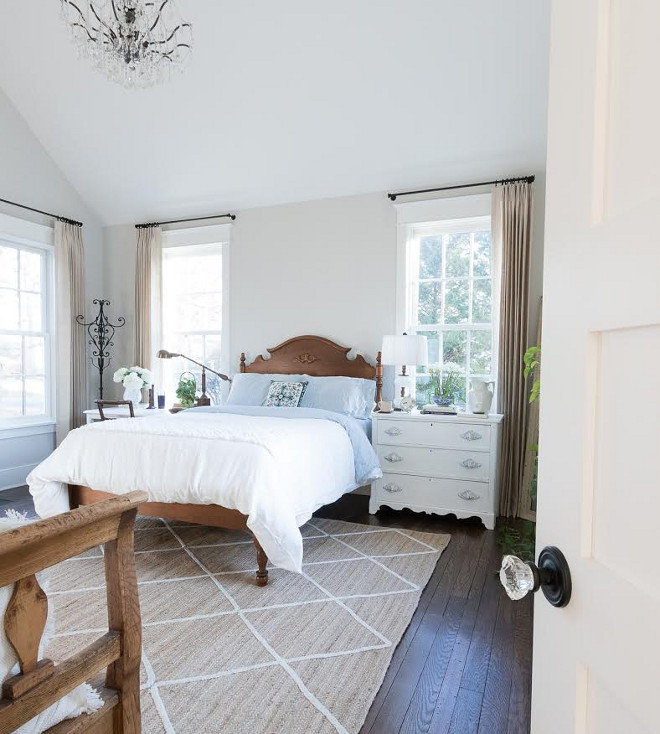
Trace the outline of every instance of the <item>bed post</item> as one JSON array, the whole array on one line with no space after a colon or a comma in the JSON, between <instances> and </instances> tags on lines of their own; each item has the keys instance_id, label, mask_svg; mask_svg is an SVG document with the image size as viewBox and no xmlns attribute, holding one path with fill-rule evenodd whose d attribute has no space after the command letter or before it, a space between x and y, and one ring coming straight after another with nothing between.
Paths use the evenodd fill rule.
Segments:
<instances>
[{"instance_id":1,"label":"bed post","mask_svg":"<svg viewBox=\"0 0 660 734\"><path fill-rule=\"evenodd\" d=\"M244 352L242 352L240 356L239 372L241 373L245 373L246 369L246 356Z\"/></svg>"},{"instance_id":2,"label":"bed post","mask_svg":"<svg viewBox=\"0 0 660 734\"><path fill-rule=\"evenodd\" d=\"M256 536L252 537L257 553L258 570L256 573L256 582L258 586L265 586L268 582L268 572L267 567L268 559Z\"/></svg>"},{"instance_id":3,"label":"bed post","mask_svg":"<svg viewBox=\"0 0 660 734\"><path fill-rule=\"evenodd\" d=\"M376 405L378 406L382 399L383 377L382 355L381 351L378 351L376 359Z\"/></svg>"}]
</instances>

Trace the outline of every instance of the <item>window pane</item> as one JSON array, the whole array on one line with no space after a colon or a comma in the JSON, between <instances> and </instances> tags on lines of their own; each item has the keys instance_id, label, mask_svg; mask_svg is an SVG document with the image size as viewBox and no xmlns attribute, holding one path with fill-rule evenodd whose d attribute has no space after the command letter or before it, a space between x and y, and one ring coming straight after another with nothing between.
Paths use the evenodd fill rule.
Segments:
<instances>
[{"instance_id":1,"label":"window pane","mask_svg":"<svg viewBox=\"0 0 660 734\"><path fill-rule=\"evenodd\" d=\"M451 369L458 370L465 373L466 369L467 353L467 331L445 331L443 334L443 369Z\"/></svg>"},{"instance_id":2,"label":"window pane","mask_svg":"<svg viewBox=\"0 0 660 734\"><path fill-rule=\"evenodd\" d=\"M428 283L419 283L419 290L418 313L418 324L435 324L440 323L441 319L442 291L442 284L439 282L432 282Z\"/></svg>"},{"instance_id":3,"label":"window pane","mask_svg":"<svg viewBox=\"0 0 660 734\"><path fill-rule=\"evenodd\" d=\"M427 337L428 347L428 355L429 365L431 366L440 365L440 360L439 347L440 341L438 332L418 330L417 334ZM425 365L422 370L423 371L427 370L426 369Z\"/></svg>"},{"instance_id":4,"label":"window pane","mask_svg":"<svg viewBox=\"0 0 660 734\"><path fill-rule=\"evenodd\" d=\"M18 292L15 290L11 290L4 288L0 288L0 329L15 330L19 329L18 317L19 313L18 304Z\"/></svg>"},{"instance_id":5,"label":"window pane","mask_svg":"<svg viewBox=\"0 0 660 734\"><path fill-rule=\"evenodd\" d=\"M21 292L20 296L21 312L21 329L28 331L41 331L41 296L37 294Z\"/></svg>"},{"instance_id":6,"label":"window pane","mask_svg":"<svg viewBox=\"0 0 660 734\"><path fill-rule=\"evenodd\" d=\"M19 377L6 377L2 376L0 379L0 417L5 418L20 417L22 414L22 379Z\"/></svg>"},{"instance_id":7,"label":"window pane","mask_svg":"<svg viewBox=\"0 0 660 734\"><path fill-rule=\"evenodd\" d=\"M456 276L467 277L469 273L470 252L471 246L469 233L445 235L446 245L446 277Z\"/></svg>"},{"instance_id":8,"label":"window pane","mask_svg":"<svg viewBox=\"0 0 660 734\"><path fill-rule=\"evenodd\" d=\"M25 416L45 415L46 410L46 403L45 378L30 377L25 379Z\"/></svg>"},{"instance_id":9,"label":"window pane","mask_svg":"<svg viewBox=\"0 0 660 734\"><path fill-rule=\"evenodd\" d=\"M491 330L480 330L471 332L470 353L470 373L478 375L491 375L492 338L492 334Z\"/></svg>"},{"instance_id":10,"label":"window pane","mask_svg":"<svg viewBox=\"0 0 660 734\"><path fill-rule=\"evenodd\" d=\"M420 238L419 269L419 278L438 278L442 277L442 236L428 236Z\"/></svg>"},{"instance_id":11,"label":"window pane","mask_svg":"<svg viewBox=\"0 0 660 734\"><path fill-rule=\"evenodd\" d=\"M21 375L21 337L16 335L0 335L0 376Z\"/></svg>"},{"instance_id":12,"label":"window pane","mask_svg":"<svg viewBox=\"0 0 660 734\"><path fill-rule=\"evenodd\" d=\"M491 272L490 263L491 265L491 233L487 231L483 231L474 233L474 249L473 272L474 276L490 276Z\"/></svg>"},{"instance_id":13,"label":"window pane","mask_svg":"<svg viewBox=\"0 0 660 734\"><path fill-rule=\"evenodd\" d=\"M449 324L464 323L468 321L469 317L469 282L466 280L448 280L445 285L446 289L445 314L445 318L444 323Z\"/></svg>"},{"instance_id":14,"label":"window pane","mask_svg":"<svg viewBox=\"0 0 660 734\"><path fill-rule=\"evenodd\" d=\"M20 288L26 290L37 291L41 291L41 276L42 256L38 253L25 251L21 251L20 256Z\"/></svg>"},{"instance_id":15,"label":"window pane","mask_svg":"<svg viewBox=\"0 0 660 734\"><path fill-rule=\"evenodd\" d=\"M472 322L476 324L483 323L490 323L492 318L491 295L492 284L490 279L478 279L473 281L473 287Z\"/></svg>"},{"instance_id":16,"label":"window pane","mask_svg":"<svg viewBox=\"0 0 660 734\"><path fill-rule=\"evenodd\" d=\"M24 337L24 353L25 365L24 369L26 375L46 375L45 354L45 339L42 337Z\"/></svg>"},{"instance_id":17,"label":"window pane","mask_svg":"<svg viewBox=\"0 0 660 734\"><path fill-rule=\"evenodd\" d=\"M220 369L221 355L221 348L222 340L221 335L206 335L205 340L205 353L204 362L214 369L218 370Z\"/></svg>"},{"instance_id":18,"label":"window pane","mask_svg":"<svg viewBox=\"0 0 660 734\"><path fill-rule=\"evenodd\" d=\"M5 286L13 288L17 288L18 282L18 250L5 246L0 246L0 287Z\"/></svg>"}]
</instances>

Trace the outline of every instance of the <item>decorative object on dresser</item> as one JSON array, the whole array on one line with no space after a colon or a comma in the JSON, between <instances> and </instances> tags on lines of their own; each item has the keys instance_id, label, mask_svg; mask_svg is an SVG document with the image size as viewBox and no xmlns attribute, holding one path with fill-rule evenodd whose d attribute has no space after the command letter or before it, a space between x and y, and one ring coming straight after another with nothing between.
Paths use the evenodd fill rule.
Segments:
<instances>
[{"instance_id":1,"label":"decorative object on dresser","mask_svg":"<svg viewBox=\"0 0 660 734\"><path fill-rule=\"evenodd\" d=\"M180 357L202 368L201 379L201 395L196 402L196 406L209 406L211 403L210 399L206 393L206 371L208 371L225 381L231 382L231 380L227 375L220 373L201 363L183 354L170 352L164 349L158 350L157 357L160 359L170 359Z\"/></svg>"},{"instance_id":2,"label":"decorative object on dresser","mask_svg":"<svg viewBox=\"0 0 660 734\"><path fill-rule=\"evenodd\" d=\"M100 421L112 420L118 417L127 417L134 418L135 416L133 402L129 400L107 401L101 400L97 400L96 403L98 409ZM127 412L120 416L107 416L104 411L108 407L117 408L121 406L126 406L128 410Z\"/></svg>"},{"instance_id":3,"label":"decorative object on dresser","mask_svg":"<svg viewBox=\"0 0 660 734\"><path fill-rule=\"evenodd\" d=\"M121 383L124 388L124 392L123 399L137 405L142 402L142 389L151 385L153 381L153 376L150 370L137 366L130 367L132 368L121 367L114 373L113 380L116 383Z\"/></svg>"},{"instance_id":4,"label":"decorative object on dresser","mask_svg":"<svg viewBox=\"0 0 660 734\"><path fill-rule=\"evenodd\" d=\"M468 414L441 416L396 413L385 417L375 413L373 417L372 442L381 462L384 477L372 483L369 510L374 515L383 504L395 509L407 508L417 511L440 514L454 514L457 518L480 517L487 529L494 529L498 503L498 458L501 415L477 418Z\"/></svg>"},{"instance_id":5,"label":"decorative object on dresser","mask_svg":"<svg viewBox=\"0 0 660 734\"><path fill-rule=\"evenodd\" d=\"M454 369L455 365L445 364L442 369L429 368L429 380L421 386L421 390L430 390L432 393L433 404L424 407L425 412L456 414L457 410L454 404L454 400L456 393L460 391L463 382L458 369Z\"/></svg>"},{"instance_id":6,"label":"decorative object on dresser","mask_svg":"<svg viewBox=\"0 0 660 734\"><path fill-rule=\"evenodd\" d=\"M471 388L468 394L468 407L471 412L477 414L488 414L493 400L493 390L488 388L495 385L494 381L486 381L480 378L471 378Z\"/></svg>"},{"instance_id":7,"label":"decorative object on dresser","mask_svg":"<svg viewBox=\"0 0 660 734\"><path fill-rule=\"evenodd\" d=\"M413 376L407 374L408 365L419 366L428 364L428 345L426 336L404 334L400 335L387 335L383 337L382 350L382 361L383 365L401 366L401 372L395 380L395 387L400 389L399 401L405 397L407 384ZM405 408L401 409L409 410L413 407Z\"/></svg>"},{"instance_id":8,"label":"decorative object on dresser","mask_svg":"<svg viewBox=\"0 0 660 734\"><path fill-rule=\"evenodd\" d=\"M85 315L76 315L76 322L81 326L86 327L89 338L89 343L92 347L91 363L97 368L99 375L99 387L98 391L99 399L103 400L103 377L105 369L110 363L110 347L114 346L113 340L116 329L125 326L125 317L117 317L117 323L112 323L105 312L105 306L110 306L110 301L105 299L94 299L93 304L98 305L98 315L90 322L85 322Z\"/></svg>"}]
</instances>

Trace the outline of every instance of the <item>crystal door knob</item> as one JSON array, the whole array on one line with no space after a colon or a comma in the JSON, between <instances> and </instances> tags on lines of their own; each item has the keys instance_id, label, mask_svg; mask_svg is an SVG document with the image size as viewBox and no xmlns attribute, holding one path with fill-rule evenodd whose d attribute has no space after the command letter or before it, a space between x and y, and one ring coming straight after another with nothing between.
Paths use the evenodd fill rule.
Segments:
<instances>
[{"instance_id":1,"label":"crystal door knob","mask_svg":"<svg viewBox=\"0 0 660 734\"><path fill-rule=\"evenodd\" d=\"M546 598L553 606L564 607L569 603L572 589L572 584L569 566L562 552L554 546L546 546L539 555L538 565L530 561L525 562L516 556L508 555L503 557L500 573L500 580L508 596L515 601L520 600L531 591L535 592L540 588Z\"/></svg>"}]
</instances>

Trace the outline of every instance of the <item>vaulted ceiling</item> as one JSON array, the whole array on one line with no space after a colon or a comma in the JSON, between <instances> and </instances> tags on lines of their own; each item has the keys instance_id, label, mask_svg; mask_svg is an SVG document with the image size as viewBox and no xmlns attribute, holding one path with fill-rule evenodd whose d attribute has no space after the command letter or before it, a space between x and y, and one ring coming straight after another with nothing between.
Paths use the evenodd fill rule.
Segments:
<instances>
[{"instance_id":1,"label":"vaulted ceiling","mask_svg":"<svg viewBox=\"0 0 660 734\"><path fill-rule=\"evenodd\" d=\"M550 0L338 0L322 3L311 0L177 0L182 15L193 23L194 48L187 70L168 84L151 89L125 90L93 70L86 59L78 58L59 12L59 0L25 0L2 3L0 30L0 85L72 184L106 224L124 223L404 187L470 180L471 175L504 175L544 169Z\"/></svg>"}]
</instances>

